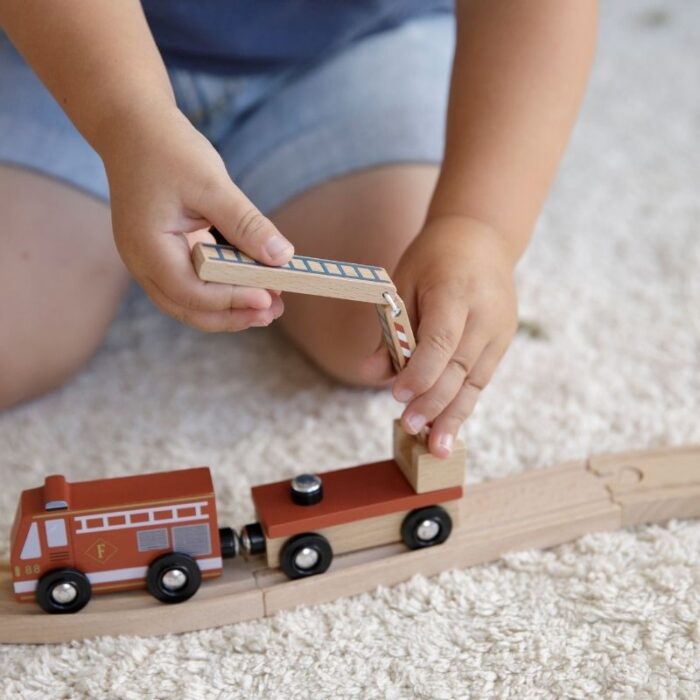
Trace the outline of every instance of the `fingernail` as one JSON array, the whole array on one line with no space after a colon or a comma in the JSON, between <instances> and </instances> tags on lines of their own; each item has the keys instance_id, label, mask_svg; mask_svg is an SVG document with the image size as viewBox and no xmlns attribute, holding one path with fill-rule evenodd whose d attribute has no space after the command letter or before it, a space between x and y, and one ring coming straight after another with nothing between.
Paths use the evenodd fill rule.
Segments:
<instances>
[{"instance_id":1,"label":"fingernail","mask_svg":"<svg viewBox=\"0 0 700 700\"><path fill-rule=\"evenodd\" d=\"M426 423L426 419L423 415L419 414L413 414L407 418L407 423L409 428L412 432L417 433L424 427Z\"/></svg>"},{"instance_id":2,"label":"fingernail","mask_svg":"<svg viewBox=\"0 0 700 700\"><path fill-rule=\"evenodd\" d=\"M265 243L265 250L270 257L275 258L292 253L294 247L286 239L278 235L274 235Z\"/></svg>"},{"instance_id":3,"label":"fingernail","mask_svg":"<svg viewBox=\"0 0 700 700\"><path fill-rule=\"evenodd\" d=\"M266 320L261 319L253 321L250 325L252 326L250 327L267 327L271 322L270 320Z\"/></svg>"},{"instance_id":4,"label":"fingernail","mask_svg":"<svg viewBox=\"0 0 700 700\"><path fill-rule=\"evenodd\" d=\"M405 389L400 389L395 393L395 397L399 402L406 403L410 402L414 396L413 392L409 389L403 388Z\"/></svg>"},{"instance_id":5,"label":"fingernail","mask_svg":"<svg viewBox=\"0 0 700 700\"><path fill-rule=\"evenodd\" d=\"M438 442L439 447L445 450L449 453L451 453L453 445L454 440L452 434L444 434L439 437Z\"/></svg>"}]
</instances>

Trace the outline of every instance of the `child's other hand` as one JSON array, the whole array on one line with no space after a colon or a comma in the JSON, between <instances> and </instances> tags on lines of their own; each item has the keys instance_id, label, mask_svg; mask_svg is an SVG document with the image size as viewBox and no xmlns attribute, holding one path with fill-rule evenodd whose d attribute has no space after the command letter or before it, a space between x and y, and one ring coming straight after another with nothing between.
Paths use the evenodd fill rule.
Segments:
<instances>
[{"instance_id":1,"label":"child's other hand","mask_svg":"<svg viewBox=\"0 0 700 700\"><path fill-rule=\"evenodd\" d=\"M277 292L204 282L196 276L191 262L189 245L196 236L185 236L213 224L233 244L255 259L267 264L281 265L293 256L293 247L232 182L218 153L178 110L171 106L135 118L134 125L120 124L110 130L109 143L101 151L109 179L114 236L120 255L133 276L161 310L179 320L204 331L237 331L252 326L266 326L283 313L283 303Z\"/></svg>"},{"instance_id":2,"label":"child's other hand","mask_svg":"<svg viewBox=\"0 0 700 700\"><path fill-rule=\"evenodd\" d=\"M402 424L409 433L416 434L427 424L432 422L429 440L430 451L440 457L448 457L460 426L467 419L509 345L517 326L517 306L513 275L515 259L498 232L479 222L458 216L435 219L429 223L401 258L393 278L413 321L417 320L417 347L407 366L397 377L393 386L394 397L407 405L402 416ZM382 361L373 356L367 366L368 372L379 371Z\"/></svg>"}]
</instances>

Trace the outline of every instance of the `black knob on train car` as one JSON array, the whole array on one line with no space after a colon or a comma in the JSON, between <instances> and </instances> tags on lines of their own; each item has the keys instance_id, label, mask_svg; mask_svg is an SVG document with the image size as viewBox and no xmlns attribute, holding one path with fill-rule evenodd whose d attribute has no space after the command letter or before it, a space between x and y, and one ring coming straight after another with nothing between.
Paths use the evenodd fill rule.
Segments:
<instances>
[{"instance_id":1,"label":"black knob on train car","mask_svg":"<svg viewBox=\"0 0 700 700\"><path fill-rule=\"evenodd\" d=\"M219 539L222 558L233 558L237 556L239 552L239 541L238 537L233 529L229 527L221 527L219 530Z\"/></svg>"},{"instance_id":2,"label":"black knob on train car","mask_svg":"<svg viewBox=\"0 0 700 700\"><path fill-rule=\"evenodd\" d=\"M292 479L290 486L292 500L296 505L309 506L314 505L320 502L323 497L323 487L321 478L313 474L301 474Z\"/></svg>"}]
</instances>

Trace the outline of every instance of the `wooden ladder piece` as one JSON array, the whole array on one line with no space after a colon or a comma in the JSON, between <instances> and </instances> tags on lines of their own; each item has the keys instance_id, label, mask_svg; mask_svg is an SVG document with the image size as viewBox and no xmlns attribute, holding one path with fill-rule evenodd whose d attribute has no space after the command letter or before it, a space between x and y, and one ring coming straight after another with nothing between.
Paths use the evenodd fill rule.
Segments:
<instances>
[{"instance_id":1,"label":"wooden ladder piece","mask_svg":"<svg viewBox=\"0 0 700 700\"><path fill-rule=\"evenodd\" d=\"M142 591L96 596L86 609L74 615L48 615L34 605L14 602L7 565L0 567L0 643L55 643L106 635L127 634L145 636L199 630L267 616L302 605L312 605L402 582L417 574L429 576L451 568L461 568L494 560L507 552L555 546L591 532L613 530L625 525L663 521L674 517L700 517L700 445L595 457L468 487L459 505L461 512L460 525L443 545L409 552L400 543L337 556L326 574L289 582L279 570L266 568L262 560L247 562L237 559L226 563L222 578L205 583L194 598L178 606L164 606Z\"/></svg>"},{"instance_id":2,"label":"wooden ladder piece","mask_svg":"<svg viewBox=\"0 0 700 700\"><path fill-rule=\"evenodd\" d=\"M277 267L265 265L247 256L233 246L220 244L196 243L192 251L193 265L198 276L204 281L257 287L375 304L383 336L396 372L402 371L415 349L416 343L406 309L386 269L377 266L296 255L287 263Z\"/></svg>"},{"instance_id":3,"label":"wooden ladder piece","mask_svg":"<svg viewBox=\"0 0 700 700\"><path fill-rule=\"evenodd\" d=\"M197 274L202 280L279 290L285 292L293 292L379 304L385 304L384 293L396 294L396 289L385 269L375 266L295 255L290 262L278 267L264 265L245 255L232 246L204 243L195 243L192 252L193 263Z\"/></svg>"}]
</instances>

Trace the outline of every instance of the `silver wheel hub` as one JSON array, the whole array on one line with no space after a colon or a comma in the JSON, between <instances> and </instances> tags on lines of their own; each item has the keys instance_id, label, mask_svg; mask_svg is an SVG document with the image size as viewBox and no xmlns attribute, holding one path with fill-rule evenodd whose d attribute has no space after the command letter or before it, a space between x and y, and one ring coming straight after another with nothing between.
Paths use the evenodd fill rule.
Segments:
<instances>
[{"instance_id":1,"label":"silver wheel hub","mask_svg":"<svg viewBox=\"0 0 700 700\"><path fill-rule=\"evenodd\" d=\"M174 568L165 572L162 578L162 585L167 589L171 591L176 591L182 589L187 584L188 578L186 573L182 569Z\"/></svg>"},{"instance_id":2,"label":"silver wheel hub","mask_svg":"<svg viewBox=\"0 0 700 700\"><path fill-rule=\"evenodd\" d=\"M64 605L72 603L78 597L78 590L75 584L71 582L63 581L52 588L51 593L52 600L58 604Z\"/></svg>"},{"instance_id":3,"label":"silver wheel hub","mask_svg":"<svg viewBox=\"0 0 700 700\"><path fill-rule=\"evenodd\" d=\"M251 554L251 542L247 530L243 530L240 539L241 544L246 554Z\"/></svg>"},{"instance_id":4,"label":"silver wheel hub","mask_svg":"<svg viewBox=\"0 0 700 700\"><path fill-rule=\"evenodd\" d=\"M435 520L427 519L420 522L416 530L416 535L418 539L425 542L435 539L440 531L440 524Z\"/></svg>"},{"instance_id":5,"label":"silver wheel hub","mask_svg":"<svg viewBox=\"0 0 700 700\"><path fill-rule=\"evenodd\" d=\"M319 553L316 549L309 547L304 547L297 552L294 558L295 565L300 569L306 570L315 566L318 562L320 557Z\"/></svg>"}]
</instances>

